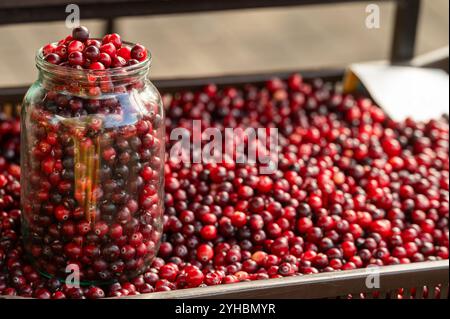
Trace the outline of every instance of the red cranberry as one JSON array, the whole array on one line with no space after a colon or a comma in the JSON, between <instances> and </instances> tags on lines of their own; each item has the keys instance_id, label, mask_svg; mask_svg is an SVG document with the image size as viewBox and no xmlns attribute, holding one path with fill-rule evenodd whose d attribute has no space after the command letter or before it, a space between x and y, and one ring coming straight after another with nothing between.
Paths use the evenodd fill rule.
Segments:
<instances>
[{"instance_id":1,"label":"red cranberry","mask_svg":"<svg viewBox=\"0 0 450 319\"><path fill-rule=\"evenodd\" d=\"M172 264L168 264L166 265L165 265L160 268L159 275L161 278L166 279L173 282L176 278L178 274L178 269Z\"/></svg>"},{"instance_id":2,"label":"red cranberry","mask_svg":"<svg viewBox=\"0 0 450 319\"><path fill-rule=\"evenodd\" d=\"M247 223L247 215L241 212L235 212L231 217L231 223L236 227L240 228L246 225Z\"/></svg>"},{"instance_id":3,"label":"red cranberry","mask_svg":"<svg viewBox=\"0 0 450 319\"><path fill-rule=\"evenodd\" d=\"M66 60L68 56L67 46L65 45L58 45L55 49L54 53L58 55L59 56L61 60Z\"/></svg>"},{"instance_id":4,"label":"red cranberry","mask_svg":"<svg viewBox=\"0 0 450 319\"><path fill-rule=\"evenodd\" d=\"M131 58L131 49L128 47L124 46L117 50L117 55L121 57L127 61L129 61ZM117 46L116 47L117 49Z\"/></svg>"},{"instance_id":5,"label":"red cranberry","mask_svg":"<svg viewBox=\"0 0 450 319\"><path fill-rule=\"evenodd\" d=\"M112 43L118 50L122 45L122 43L120 35L116 33L111 34L105 35L102 42L105 44L106 43Z\"/></svg>"},{"instance_id":6,"label":"red cranberry","mask_svg":"<svg viewBox=\"0 0 450 319\"><path fill-rule=\"evenodd\" d=\"M44 56L47 56L48 54L55 53L55 52L57 45L52 43L46 45L42 48L42 52Z\"/></svg>"},{"instance_id":7,"label":"red cranberry","mask_svg":"<svg viewBox=\"0 0 450 319\"><path fill-rule=\"evenodd\" d=\"M371 223L371 230L376 233L379 233L382 237L386 238L390 236L391 236L392 232L391 226L391 222L388 220L378 220Z\"/></svg>"},{"instance_id":8,"label":"red cranberry","mask_svg":"<svg viewBox=\"0 0 450 319\"><path fill-rule=\"evenodd\" d=\"M147 51L145 47L139 44L136 44L131 50L131 58L140 61L144 61L147 57Z\"/></svg>"},{"instance_id":9,"label":"red cranberry","mask_svg":"<svg viewBox=\"0 0 450 319\"><path fill-rule=\"evenodd\" d=\"M398 156L400 155L401 151L401 146L399 142L395 139L391 138L386 138L382 143L384 151L391 157Z\"/></svg>"},{"instance_id":10,"label":"red cranberry","mask_svg":"<svg viewBox=\"0 0 450 319\"><path fill-rule=\"evenodd\" d=\"M197 250L197 258L202 262L207 262L211 260L214 256L214 252L212 247L208 245L204 244L200 246L199 246Z\"/></svg>"},{"instance_id":11,"label":"red cranberry","mask_svg":"<svg viewBox=\"0 0 450 319\"><path fill-rule=\"evenodd\" d=\"M342 243L342 247L343 253L346 258L350 258L354 256L357 250L353 242L349 241L346 241Z\"/></svg>"},{"instance_id":12,"label":"red cranberry","mask_svg":"<svg viewBox=\"0 0 450 319\"><path fill-rule=\"evenodd\" d=\"M97 299L105 297L105 293L101 288L97 287L90 287L86 293L86 297L89 299Z\"/></svg>"},{"instance_id":13,"label":"red cranberry","mask_svg":"<svg viewBox=\"0 0 450 319\"><path fill-rule=\"evenodd\" d=\"M105 68L109 68L112 62L112 60L109 54L105 53L106 52L101 52L99 55L98 62L102 64Z\"/></svg>"},{"instance_id":14,"label":"red cranberry","mask_svg":"<svg viewBox=\"0 0 450 319\"><path fill-rule=\"evenodd\" d=\"M105 53L111 57L112 60L115 56L116 58L116 48L113 43L105 43L107 44L103 44L100 48L100 51L103 53Z\"/></svg>"},{"instance_id":15,"label":"red cranberry","mask_svg":"<svg viewBox=\"0 0 450 319\"><path fill-rule=\"evenodd\" d=\"M75 41L72 41L68 44L67 49L70 58L70 54L74 52L80 52L80 53L84 50L85 46L83 43L77 40L73 40Z\"/></svg>"},{"instance_id":16,"label":"red cranberry","mask_svg":"<svg viewBox=\"0 0 450 319\"><path fill-rule=\"evenodd\" d=\"M204 279L204 275L201 271L201 270L194 266L188 266L183 270L186 274L186 279L188 286L189 287L194 288L192 287L197 287L202 284Z\"/></svg>"},{"instance_id":17,"label":"red cranberry","mask_svg":"<svg viewBox=\"0 0 450 319\"><path fill-rule=\"evenodd\" d=\"M68 220L70 216L70 212L66 207L62 206L57 206L54 211L55 217L58 221L63 221Z\"/></svg>"},{"instance_id":18,"label":"red cranberry","mask_svg":"<svg viewBox=\"0 0 450 319\"><path fill-rule=\"evenodd\" d=\"M105 68L105 66L100 62L95 62L93 63L88 67L92 70L104 70Z\"/></svg>"},{"instance_id":19,"label":"red cranberry","mask_svg":"<svg viewBox=\"0 0 450 319\"><path fill-rule=\"evenodd\" d=\"M82 52L78 51L73 51L69 53L68 58L69 63L73 66L79 65L80 66L84 64L85 62L84 56L83 56Z\"/></svg>"},{"instance_id":20,"label":"red cranberry","mask_svg":"<svg viewBox=\"0 0 450 319\"><path fill-rule=\"evenodd\" d=\"M306 233L313 227L313 223L312 220L306 217L304 217L299 219L297 224L297 228L300 233Z\"/></svg>"},{"instance_id":21,"label":"red cranberry","mask_svg":"<svg viewBox=\"0 0 450 319\"><path fill-rule=\"evenodd\" d=\"M212 240L216 239L217 235L217 230L215 226L211 225L206 225L208 226L204 226L201 230L201 236L206 240Z\"/></svg>"},{"instance_id":22,"label":"red cranberry","mask_svg":"<svg viewBox=\"0 0 450 319\"><path fill-rule=\"evenodd\" d=\"M34 297L40 299L51 299L51 293L47 290L43 288L39 288L41 289L37 289L34 294Z\"/></svg>"}]
</instances>

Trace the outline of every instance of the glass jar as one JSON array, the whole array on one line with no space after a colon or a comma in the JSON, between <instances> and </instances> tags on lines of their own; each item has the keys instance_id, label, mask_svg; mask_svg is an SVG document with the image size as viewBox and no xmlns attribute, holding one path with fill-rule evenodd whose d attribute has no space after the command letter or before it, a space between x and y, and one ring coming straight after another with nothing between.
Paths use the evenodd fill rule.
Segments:
<instances>
[{"instance_id":1,"label":"glass jar","mask_svg":"<svg viewBox=\"0 0 450 319\"><path fill-rule=\"evenodd\" d=\"M151 58L137 64L121 68L102 70L86 70L54 65L44 61L41 48L36 57L36 64L39 71L39 78L29 89L24 99L21 122L22 127L21 144L21 201L23 212L22 233L26 252L42 274L62 280L79 270L81 283L89 284L110 282L135 276L143 272L156 256L161 239L162 230L164 167L164 115L160 94L147 77L151 62Z\"/></svg>"}]
</instances>

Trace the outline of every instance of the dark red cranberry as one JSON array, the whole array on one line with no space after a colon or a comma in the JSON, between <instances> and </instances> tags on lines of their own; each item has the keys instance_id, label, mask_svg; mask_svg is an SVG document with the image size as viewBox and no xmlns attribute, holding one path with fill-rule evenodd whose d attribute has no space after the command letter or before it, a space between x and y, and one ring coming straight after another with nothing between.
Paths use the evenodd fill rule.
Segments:
<instances>
[{"instance_id":1,"label":"dark red cranberry","mask_svg":"<svg viewBox=\"0 0 450 319\"><path fill-rule=\"evenodd\" d=\"M87 46L84 50L84 54L86 58L90 60L92 62L94 62L98 60L100 56L100 52L99 48L93 45L89 46Z\"/></svg>"},{"instance_id":2,"label":"dark red cranberry","mask_svg":"<svg viewBox=\"0 0 450 319\"><path fill-rule=\"evenodd\" d=\"M61 60L61 58L58 54L54 53L50 53L46 55L45 58L46 61L52 64L60 64Z\"/></svg>"},{"instance_id":3,"label":"dark red cranberry","mask_svg":"<svg viewBox=\"0 0 450 319\"><path fill-rule=\"evenodd\" d=\"M86 27L82 26L81 26L74 28L72 31L72 38L79 41L84 42L89 39L89 31Z\"/></svg>"}]
</instances>

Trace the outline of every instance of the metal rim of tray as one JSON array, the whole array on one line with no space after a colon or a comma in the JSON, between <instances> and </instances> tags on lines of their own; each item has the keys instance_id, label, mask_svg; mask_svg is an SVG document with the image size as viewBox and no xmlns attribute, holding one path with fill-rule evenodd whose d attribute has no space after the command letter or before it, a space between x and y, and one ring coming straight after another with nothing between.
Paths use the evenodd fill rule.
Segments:
<instances>
[{"instance_id":1,"label":"metal rim of tray","mask_svg":"<svg viewBox=\"0 0 450 319\"><path fill-rule=\"evenodd\" d=\"M230 298L239 298L248 299L255 298L262 299L266 298L275 299L281 298L290 299L305 299L347 297L350 293L353 298L360 298L362 294L368 294L365 298L371 298L370 293L379 292L384 298L389 294L392 298L398 289L405 289L405 295L410 288L417 288L419 297L425 286L432 288L441 285L441 299L446 299L448 295L449 260L400 265L388 266L308 275L276 279L272 279L209 287L197 288L132 296L124 298L141 299L154 299L203 298L211 299ZM379 275L380 283L380 289L371 289L366 286L367 277ZM435 298L434 289L430 289L428 298Z\"/></svg>"}]
</instances>

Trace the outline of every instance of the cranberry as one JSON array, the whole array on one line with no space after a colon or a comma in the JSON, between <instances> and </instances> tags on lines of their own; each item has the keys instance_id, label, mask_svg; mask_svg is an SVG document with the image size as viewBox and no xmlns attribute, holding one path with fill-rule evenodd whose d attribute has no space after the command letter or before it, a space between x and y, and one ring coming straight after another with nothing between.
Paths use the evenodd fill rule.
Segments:
<instances>
[{"instance_id":1,"label":"cranberry","mask_svg":"<svg viewBox=\"0 0 450 319\"><path fill-rule=\"evenodd\" d=\"M223 283L225 284L229 284L238 283L239 281L239 280L236 276L232 275L228 275L223 278Z\"/></svg>"},{"instance_id":2,"label":"cranberry","mask_svg":"<svg viewBox=\"0 0 450 319\"><path fill-rule=\"evenodd\" d=\"M152 167L147 166L142 169L141 174L142 178L146 181L148 181L152 179L154 172L151 168Z\"/></svg>"},{"instance_id":3,"label":"cranberry","mask_svg":"<svg viewBox=\"0 0 450 319\"><path fill-rule=\"evenodd\" d=\"M70 58L70 54L74 52L81 52L84 50L85 46L83 43L77 40L73 40L75 41L72 41L68 44L67 49Z\"/></svg>"},{"instance_id":4,"label":"cranberry","mask_svg":"<svg viewBox=\"0 0 450 319\"><path fill-rule=\"evenodd\" d=\"M265 175L264 175L260 177L257 186L258 191L262 193L267 193L271 191L273 186L273 182L269 176Z\"/></svg>"},{"instance_id":5,"label":"cranberry","mask_svg":"<svg viewBox=\"0 0 450 319\"><path fill-rule=\"evenodd\" d=\"M131 49L128 47L124 46L117 50L117 55L121 57L127 61L129 61L131 58ZM116 47L117 49L117 46Z\"/></svg>"},{"instance_id":6,"label":"cranberry","mask_svg":"<svg viewBox=\"0 0 450 319\"><path fill-rule=\"evenodd\" d=\"M231 223L236 227L240 228L246 225L247 223L247 215L241 212L235 212L231 217Z\"/></svg>"},{"instance_id":7,"label":"cranberry","mask_svg":"<svg viewBox=\"0 0 450 319\"><path fill-rule=\"evenodd\" d=\"M64 221L69 219L70 215L70 211L65 207L60 205L56 207L54 212L55 218L59 221Z\"/></svg>"},{"instance_id":8,"label":"cranberry","mask_svg":"<svg viewBox=\"0 0 450 319\"><path fill-rule=\"evenodd\" d=\"M86 58L93 62L97 61L98 60L100 56L100 52L99 48L93 45L89 46L87 46L84 50L84 54Z\"/></svg>"},{"instance_id":9,"label":"cranberry","mask_svg":"<svg viewBox=\"0 0 450 319\"><path fill-rule=\"evenodd\" d=\"M354 256L357 250L353 242L349 241L346 241L342 243L342 247L343 253L346 258L350 258Z\"/></svg>"},{"instance_id":10,"label":"cranberry","mask_svg":"<svg viewBox=\"0 0 450 319\"><path fill-rule=\"evenodd\" d=\"M125 59L119 56L116 56L112 58L111 65L112 68L118 68L126 66L127 63Z\"/></svg>"},{"instance_id":11,"label":"cranberry","mask_svg":"<svg viewBox=\"0 0 450 319\"><path fill-rule=\"evenodd\" d=\"M391 138L387 138L383 141L382 145L384 150L390 157L399 156L401 152L401 146L399 142L395 139Z\"/></svg>"},{"instance_id":12,"label":"cranberry","mask_svg":"<svg viewBox=\"0 0 450 319\"><path fill-rule=\"evenodd\" d=\"M77 41L85 42L89 37L89 32L87 28L83 26L81 26L74 28L72 31L72 36L74 40L79 40Z\"/></svg>"},{"instance_id":13,"label":"cranberry","mask_svg":"<svg viewBox=\"0 0 450 319\"><path fill-rule=\"evenodd\" d=\"M323 204L321 199L320 196L315 195L311 195L310 199L309 200L309 204L312 208L317 209L321 208Z\"/></svg>"},{"instance_id":14,"label":"cranberry","mask_svg":"<svg viewBox=\"0 0 450 319\"><path fill-rule=\"evenodd\" d=\"M58 45L55 49L54 53L58 55L59 56L61 60L66 60L68 56L67 46L65 45Z\"/></svg>"},{"instance_id":15,"label":"cranberry","mask_svg":"<svg viewBox=\"0 0 450 319\"><path fill-rule=\"evenodd\" d=\"M313 227L313 223L312 220L306 217L304 217L299 219L297 224L297 228L300 233L306 233Z\"/></svg>"},{"instance_id":16,"label":"cranberry","mask_svg":"<svg viewBox=\"0 0 450 319\"><path fill-rule=\"evenodd\" d=\"M44 56L47 56L48 54L55 53L55 52L57 45L52 43L46 45L42 48L42 52Z\"/></svg>"},{"instance_id":17,"label":"cranberry","mask_svg":"<svg viewBox=\"0 0 450 319\"><path fill-rule=\"evenodd\" d=\"M102 64L105 68L109 68L112 62L112 60L109 54L105 53L106 52L101 52L99 55L98 62Z\"/></svg>"},{"instance_id":18,"label":"cranberry","mask_svg":"<svg viewBox=\"0 0 450 319\"><path fill-rule=\"evenodd\" d=\"M105 297L105 293L101 288L97 287L90 287L86 293L86 297L90 299L97 299Z\"/></svg>"},{"instance_id":19,"label":"cranberry","mask_svg":"<svg viewBox=\"0 0 450 319\"><path fill-rule=\"evenodd\" d=\"M130 54L132 59L135 59L139 61L144 61L147 57L147 51L145 47L139 44L136 44L131 50L131 54Z\"/></svg>"},{"instance_id":20,"label":"cranberry","mask_svg":"<svg viewBox=\"0 0 450 319\"><path fill-rule=\"evenodd\" d=\"M68 243L64 248L64 250L67 256L72 259L76 259L80 257L82 253L82 250L80 246L74 243Z\"/></svg>"},{"instance_id":21,"label":"cranberry","mask_svg":"<svg viewBox=\"0 0 450 319\"><path fill-rule=\"evenodd\" d=\"M114 148L111 147L106 149L103 152L103 158L107 161L111 161L115 159L116 157L116 152Z\"/></svg>"},{"instance_id":22,"label":"cranberry","mask_svg":"<svg viewBox=\"0 0 450 319\"><path fill-rule=\"evenodd\" d=\"M189 266L185 267L184 271L186 274L186 280L189 288L190 287L197 287L201 284L202 284L204 279L204 275L201 271L201 270L194 266Z\"/></svg>"},{"instance_id":23,"label":"cranberry","mask_svg":"<svg viewBox=\"0 0 450 319\"><path fill-rule=\"evenodd\" d=\"M281 256L280 257L287 255L289 251L289 245L288 241L286 237L280 237L276 239L275 239L270 248L272 253L277 256Z\"/></svg>"},{"instance_id":24,"label":"cranberry","mask_svg":"<svg viewBox=\"0 0 450 319\"><path fill-rule=\"evenodd\" d=\"M112 238L116 240L122 237L123 233L123 228L122 226L118 224L115 224L110 227L110 231L109 233L111 237Z\"/></svg>"},{"instance_id":25,"label":"cranberry","mask_svg":"<svg viewBox=\"0 0 450 319\"><path fill-rule=\"evenodd\" d=\"M59 64L61 62L61 58L58 54L54 53L50 53L46 55L45 58L46 61L52 64Z\"/></svg>"},{"instance_id":26,"label":"cranberry","mask_svg":"<svg viewBox=\"0 0 450 319\"><path fill-rule=\"evenodd\" d=\"M173 282L176 278L178 274L178 269L176 266L175 268L173 264L169 264L165 265L160 268L159 275L161 278L166 279Z\"/></svg>"},{"instance_id":27,"label":"cranberry","mask_svg":"<svg viewBox=\"0 0 450 319\"><path fill-rule=\"evenodd\" d=\"M138 60L134 59L132 59L130 58L127 63L128 66L135 65L140 63Z\"/></svg>"},{"instance_id":28,"label":"cranberry","mask_svg":"<svg viewBox=\"0 0 450 319\"><path fill-rule=\"evenodd\" d=\"M197 258L202 262L207 262L211 260L214 256L214 252L212 247L208 245L204 244L200 246L199 246L197 250Z\"/></svg>"},{"instance_id":29,"label":"cranberry","mask_svg":"<svg viewBox=\"0 0 450 319\"><path fill-rule=\"evenodd\" d=\"M66 299L66 295L61 291L57 291L52 294L51 299L59 300L60 299Z\"/></svg>"},{"instance_id":30,"label":"cranberry","mask_svg":"<svg viewBox=\"0 0 450 319\"><path fill-rule=\"evenodd\" d=\"M242 255L239 249L232 249L227 252L226 257L227 262L231 264L235 264L241 261L242 259Z\"/></svg>"},{"instance_id":31,"label":"cranberry","mask_svg":"<svg viewBox=\"0 0 450 319\"><path fill-rule=\"evenodd\" d=\"M388 220L378 220L371 223L371 230L376 233L379 233L382 237L386 238L390 236L391 236L392 231L391 222Z\"/></svg>"},{"instance_id":32,"label":"cranberry","mask_svg":"<svg viewBox=\"0 0 450 319\"><path fill-rule=\"evenodd\" d=\"M85 62L84 56L83 56L82 52L78 51L73 51L69 53L68 58L69 63L73 66L77 66L78 65L80 66L84 64Z\"/></svg>"},{"instance_id":33,"label":"cranberry","mask_svg":"<svg viewBox=\"0 0 450 319\"><path fill-rule=\"evenodd\" d=\"M37 289L34 294L34 297L40 299L51 299L51 293L47 290L43 288L39 288L41 289Z\"/></svg>"},{"instance_id":34,"label":"cranberry","mask_svg":"<svg viewBox=\"0 0 450 319\"><path fill-rule=\"evenodd\" d=\"M220 273L216 271L217 272L210 272L207 274L206 275L204 280L206 285L211 286L213 286L221 284L223 279L223 275Z\"/></svg>"},{"instance_id":35,"label":"cranberry","mask_svg":"<svg viewBox=\"0 0 450 319\"><path fill-rule=\"evenodd\" d=\"M201 236L206 240L212 240L216 239L217 235L217 230L215 226L211 225L205 225L201 230Z\"/></svg>"},{"instance_id":36,"label":"cranberry","mask_svg":"<svg viewBox=\"0 0 450 319\"><path fill-rule=\"evenodd\" d=\"M100 62L95 62L91 64L89 68L93 70L104 70L105 68L105 66Z\"/></svg>"},{"instance_id":37,"label":"cranberry","mask_svg":"<svg viewBox=\"0 0 450 319\"><path fill-rule=\"evenodd\" d=\"M118 50L122 45L122 43L120 35L116 33L111 34L105 35L102 42L105 44L106 43L112 43Z\"/></svg>"},{"instance_id":38,"label":"cranberry","mask_svg":"<svg viewBox=\"0 0 450 319\"><path fill-rule=\"evenodd\" d=\"M100 48L100 52L105 53L113 59L115 56L116 58L116 48L113 43L105 43L107 44L103 44Z\"/></svg>"}]
</instances>

